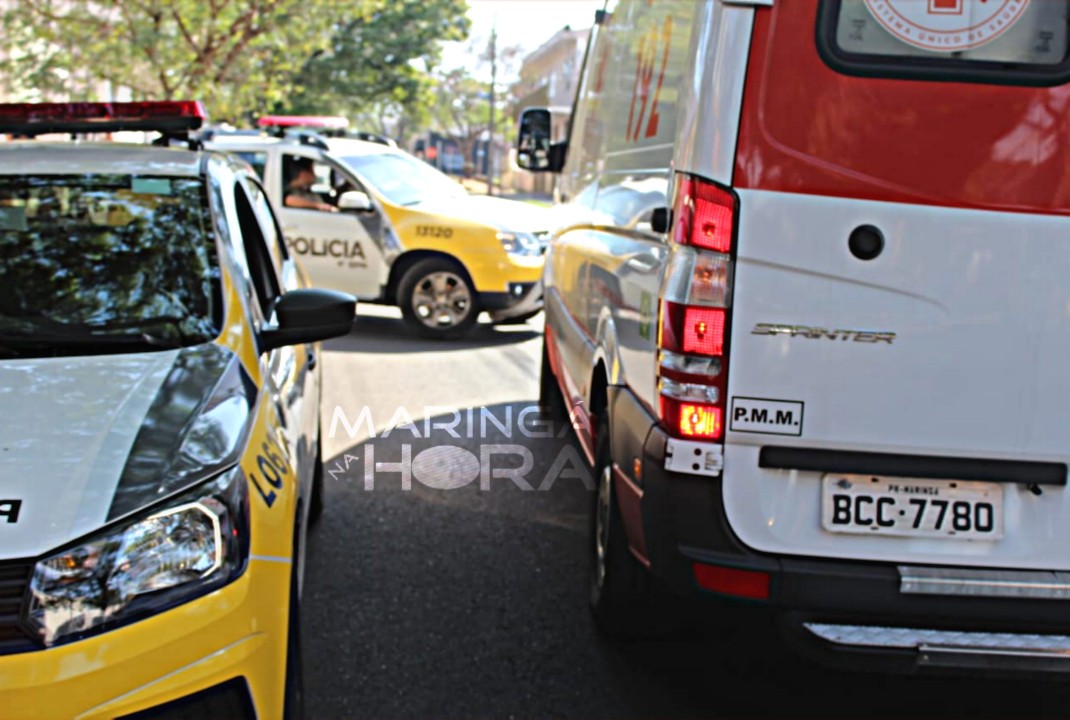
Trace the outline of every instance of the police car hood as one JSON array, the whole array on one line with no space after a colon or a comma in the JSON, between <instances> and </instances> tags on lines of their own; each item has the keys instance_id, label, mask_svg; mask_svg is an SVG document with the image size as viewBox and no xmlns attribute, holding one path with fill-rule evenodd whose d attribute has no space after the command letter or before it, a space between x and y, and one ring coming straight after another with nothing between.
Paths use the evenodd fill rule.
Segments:
<instances>
[{"instance_id":1,"label":"police car hood","mask_svg":"<svg viewBox=\"0 0 1070 720\"><path fill-rule=\"evenodd\" d=\"M255 390L230 350L210 344L178 350L134 354L6 360L0 363L0 559L36 557L216 474L235 462L250 419Z\"/></svg>"},{"instance_id":2,"label":"police car hood","mask_svg":"<svg viewBox=\"0 0 1070 720\"><path fill-rule=\"evenodd\" d=\"M488 224L503 231L540 233L548 231L551 226L550 214L548 209L524 202L488 196L460 195L450 197L426 199L410 207L420 211L459 219L464 221Z\"/></svg>"}]
</instances>

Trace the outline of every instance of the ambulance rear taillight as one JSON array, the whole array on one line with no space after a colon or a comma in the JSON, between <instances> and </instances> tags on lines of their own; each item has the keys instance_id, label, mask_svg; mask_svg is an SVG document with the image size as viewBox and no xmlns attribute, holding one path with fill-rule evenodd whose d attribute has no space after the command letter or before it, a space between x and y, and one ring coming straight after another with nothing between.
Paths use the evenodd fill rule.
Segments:
<instances>
[{"instance_id":1,"label":"ambulance rear taillight","mask_svg":"<svg viewBox=\"0 0 1070 720\"><path fill-rule=\"evenodd\" d=\"M674 227L673 238L676 242L725 254L731 251L734 231L735 199L732 193L716 185L689 176L681 175L678 182L674 207Z\"/></svg>"},{"instance_id":2,"label":"ambulance rear taillight","mask_svg":"<svg viewBox=\"0 0 1070 720\"><path fill-rule=\"evenodd\" d=\"M661 419L664 426L673 436L691 440L722 440L724 431L726 381L728 365L728 331L731 317L732 261L737 201L732 193L712 183L693 176L679 174L675 190L671 232L674 242L661 296L659 342L658 384Z\"/></svg>"},{"instance_id":3,"label":"ambulance rear taillight","mask_svg":"<svg viewBox=\"0 0 1070 720\"><path fill-rule=\"evenodd\" d=\"M0 103L0 133L31 137L44 134L61 133L77 134L128 131L152 131L164 133L181 133L199 129L207 118L204 106L197 101L153 101L149 102L85 102L63 103Z\"/></svg>"}]
</instances>

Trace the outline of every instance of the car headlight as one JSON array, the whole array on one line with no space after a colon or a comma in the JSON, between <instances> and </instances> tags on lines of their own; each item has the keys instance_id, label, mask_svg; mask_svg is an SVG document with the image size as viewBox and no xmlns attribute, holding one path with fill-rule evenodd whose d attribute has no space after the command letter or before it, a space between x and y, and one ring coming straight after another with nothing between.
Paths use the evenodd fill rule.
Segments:
<instances>
[{"instance_id":1,"label":"car headlight","mask_svg":"<svg viewBox=\"0 0 1070 720\"><path fill-rule=\"evenodd\" d=\"M75 545L39 560L34 567L24 621L47 647L66 642L147 617L211 591L239 577L248 559L248 498L245 477L237 467L149 512L103 531Z\"/></svg>"},{"instance_id":2,"label":"car headlight","mask_svg":"<svg viewBox=\"0 0 1070 720\"><path fill-rule=\"evenodd\" d=\"M543 255L544 244L532 233L498 232L497 236L503 247L508 254L525 257L536 257Z\"/></svg>"}]
</instances>

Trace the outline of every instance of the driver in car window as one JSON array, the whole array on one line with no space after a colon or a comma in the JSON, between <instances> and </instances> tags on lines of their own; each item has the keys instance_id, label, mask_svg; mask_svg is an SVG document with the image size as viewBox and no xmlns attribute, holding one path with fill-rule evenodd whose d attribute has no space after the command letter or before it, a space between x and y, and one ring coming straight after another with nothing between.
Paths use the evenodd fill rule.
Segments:
<instances>
[{"instance_id":1,"label":"driver in car window","mask_svg":"<svg viewBox=\"0 0 1070 720\"><path fill-rule=\"evenodd\" d=\"M323 199L311 189L317 180L312 158L291 158L289 165L288 181L285 189L284 204L288 207L296 208L311 209L327 212L337 212L337 208L323 201Z\"/></svg>"}]
</instances>

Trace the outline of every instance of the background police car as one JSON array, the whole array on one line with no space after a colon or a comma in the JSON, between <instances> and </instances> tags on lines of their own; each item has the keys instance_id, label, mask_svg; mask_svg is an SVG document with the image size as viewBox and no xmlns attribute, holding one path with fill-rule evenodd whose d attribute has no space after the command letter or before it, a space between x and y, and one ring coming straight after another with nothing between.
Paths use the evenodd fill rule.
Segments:
<instances>
[{"instance_id":1,"label":"background police car","mask_svg":"<svg viewBox=\"0 0 1070 720\"><path fill-rule=\"evenodd\" d=\"M297 255L317 286L351 292L361 300L398 305L413 328L430 337L458 337L469 330L482 310L488 312L492 322L520 322L541 310L541 273L550 215L546 209L506 199L468 195L458 183L413 156L384 144L351 139L327 138L305 134L304 139L215 135L207 143L208 147L236 153L258 170L279 213L290 249ZM339 212L286 206L285 198L290 168L298 157L313 161L318 181L312 189Z\"/></svg>"}]
</instances>

